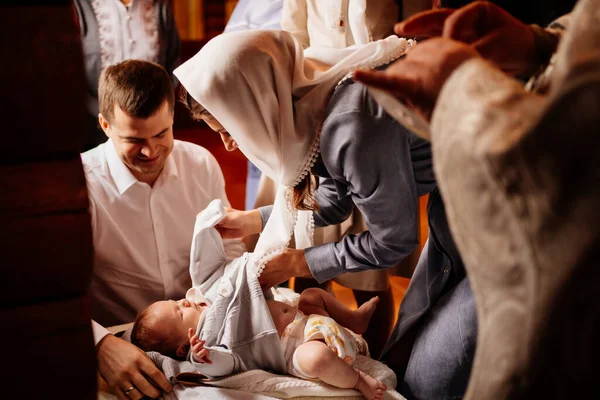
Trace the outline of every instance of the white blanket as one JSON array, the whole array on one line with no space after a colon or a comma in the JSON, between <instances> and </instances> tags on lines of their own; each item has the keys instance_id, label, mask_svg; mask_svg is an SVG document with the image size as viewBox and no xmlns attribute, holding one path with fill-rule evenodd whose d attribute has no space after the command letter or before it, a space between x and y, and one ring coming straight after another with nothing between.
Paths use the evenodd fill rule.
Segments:
<instances>
[{"instance_id":1,"label":"white blanket","mask_svg":"<svg viewBox=\"0 0 600 400\"><path fill-rule=\"evenodd\" d=\"M321 382L305 380L289 376L276 375L262 370L252 370L214 381L205 384L220 388L235 389L245 392L250 392L270 398L277 398L286 399L293 398L297 400L326 398L333 400L351 399L355 400L363 398L359 392L353 389L340 389ZM384 382L390 388L394 388L396 384L395 374L386 366L380 362L367 357L359 356L353 366ZM181 385L175 385L174 392L178 400L189 400L207 397L206 387L201 386L195 387L185 387ZM405 399L399 393L392 389L388 389L383 399ZM256 399L265 399L260 396Z\"/></svg>"}]
</instances>

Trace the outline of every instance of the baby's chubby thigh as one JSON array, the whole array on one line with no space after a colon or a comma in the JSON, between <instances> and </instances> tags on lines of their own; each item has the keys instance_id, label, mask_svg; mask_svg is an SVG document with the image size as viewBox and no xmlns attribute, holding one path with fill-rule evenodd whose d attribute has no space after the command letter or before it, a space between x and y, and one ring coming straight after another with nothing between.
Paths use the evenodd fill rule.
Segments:
<instances>
[{"instance_id":1,"label":"baby's chubby thigh","mask_svg":"<svg viewBox=\"0 0 600 400\"><path fill-rule=\"evenodd\" d=\"M322 341L317 339L312 339L298 346L294 355L294 371L290 371L294 375L307 379L323 378L337 372L342 372L351 367L336 355L328 345Z\"/></svg>"},{"instance_id":2,"label":"baby's chubby thigh","mask_svg":"<svg viewBox=\"0 0 600 400\"><path fill-rule=\"evenodd\" d=\"M288 304L279 301L273 300L267 300L267 305L276 328L280 336L281 336L285 329L294 319L296 315L296 309Z\"/></svg>"}]
</instances>

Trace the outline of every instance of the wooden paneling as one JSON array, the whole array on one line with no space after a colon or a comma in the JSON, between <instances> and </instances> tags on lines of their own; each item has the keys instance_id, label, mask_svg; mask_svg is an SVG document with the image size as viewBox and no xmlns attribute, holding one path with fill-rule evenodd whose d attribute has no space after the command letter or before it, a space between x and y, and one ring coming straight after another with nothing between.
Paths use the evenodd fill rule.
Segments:
<instances>
[{"instance_id":1,"label":"wooden paneling","mask_svg":"<svg viewBox=\"0 0 600 400\"><path fill-rule=\"evenodd\" d=\"M223 32L226 23L237 2L233 2L221 0L173 0L172 2L176 21L181 40L198 40L211 38Z\"/></svg>"},{"instance_id":2,"label":"wooden paneling","mask_svg":"<svg viewBox=\"0 0 600 400\"><path fill-rule=\"evenodd\" d=\"M79 155L83 145L85 109L85 86L82 52L71 1L49 1L43 2L23 2L12 7L0 7L0 47L3 59L0 77L0 115L3 123L2 156L0 163L0 247L2 275L0 321L2 327L0 341L5 344L5 356L8 361L3 378L7 385L3 388L2 399L39 399L53 397L64 399L91 400L96 398L95 352L90 323L90 309L87 294L92 272L92 241L85 181ZM31 3L45 4L24 6Z\"/></svg>"},{"instance_id":3,"label":"wooden paneling","mask_svg":"<svg viewBox=\"0 0 600 400\"><path fill-rule=\"evenodd\" d=\"M195 40L202 39L205 35L204 13L203 6L203 0L172 0L174 14L181 40Z\"/></svg>"}]
</instances>

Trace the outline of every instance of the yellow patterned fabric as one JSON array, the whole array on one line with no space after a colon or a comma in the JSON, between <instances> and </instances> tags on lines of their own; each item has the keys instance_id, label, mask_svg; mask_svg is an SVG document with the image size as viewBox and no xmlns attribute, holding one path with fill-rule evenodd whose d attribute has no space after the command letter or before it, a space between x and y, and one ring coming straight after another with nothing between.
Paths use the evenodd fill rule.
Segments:
<instances>
[{"instance_id":1,"label":"yellow patterned fabric","mask_svg":"<svg viewBox=\"0 0 600 400\"><path fill-rule=\"evenodd\" d=\"M367 343L361 336L342 326L331 318L315 314L306 315L298 310L294 321L287 326L281 337L288 372L292 375L304 378L312 378L301 371L295 361L297 347L310 340L322 340L336 355L349 364L353 363L358 355L369 356L368 347Z\"/></svg>"}]
</instances>

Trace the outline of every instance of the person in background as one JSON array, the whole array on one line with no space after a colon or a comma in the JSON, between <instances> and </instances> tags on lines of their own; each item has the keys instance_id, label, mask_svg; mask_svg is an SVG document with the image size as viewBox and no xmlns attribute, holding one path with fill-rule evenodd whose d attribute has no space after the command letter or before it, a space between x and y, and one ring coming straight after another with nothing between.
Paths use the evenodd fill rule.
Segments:
<instances>
[{"instance_id":1,"label":"person in background","mask_svg":"<svg viewBox=\"0 0 600 400\"><path fill-rule=\"evenodd\" d=\"M139 60L127 60L108 67L101 74L99 82L99 123L110 140L81 155L88 190L94 247L94 272L90 289L94 335L97 351L99 373L119 399L139 399L143 396L158 397L160 389L169 390L169 383L142 351L124 340L112 335L103 327L133 322L137 313L155 301L182 298L191 284L188 272L192 237L196 215L214 199L219 198L228 206L223 175L217 161L206 149L191 143L173 140L174 95L172 81L166 70L157 64ZM233 258L242 255L246 247L239 241L225 241L225 255Z\"/></svg>"},{"instance_id":2,"label":"person in background","mask_svg":"<svg viewBox=\"0 0 600 400\"><path fill-rule=\"evenodd\" d=\"M228 32L253 29L281 29L280 22L283 0L240 0L236 5L223 32Z\"/></svg>"},{"instance_id":3,"label":"person in background","mask_svg":"<svg viewBox=\"0 0 600 400\"><path fill-rule=\"evenodd\" d=\"M82 41L87 82L87 101L88 115L84 146L84 150L90 149L106 141L106 137L98 124L98 83L101 72L109 66L127 59L139 59L158 63L166 69L175 83L172 73L179 63L180 39L169 0L74 0Z\"/></svg>"},{"instance_id":4,"label":"person in background","mask_svg":"<svg viewBox=\"0 0 600 400\"><path fill-rule=\"evenodd\" d=\"M393 33L393 27L399 18L399 8L395 0L343 0L332 2L327 2L316 0L284 0L281 18L281 28L290 32L299 40L305 49L312 46L318 46L330 48L341 49L357 44L363 44L382 39Z\"/></svg>"}]
</instances>

